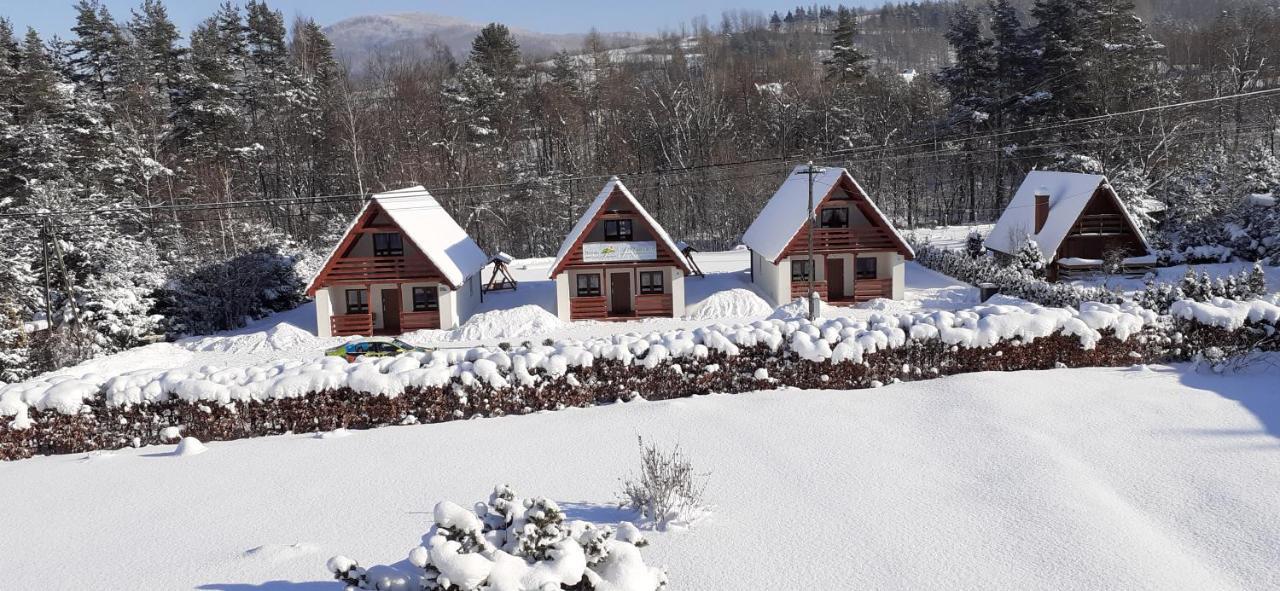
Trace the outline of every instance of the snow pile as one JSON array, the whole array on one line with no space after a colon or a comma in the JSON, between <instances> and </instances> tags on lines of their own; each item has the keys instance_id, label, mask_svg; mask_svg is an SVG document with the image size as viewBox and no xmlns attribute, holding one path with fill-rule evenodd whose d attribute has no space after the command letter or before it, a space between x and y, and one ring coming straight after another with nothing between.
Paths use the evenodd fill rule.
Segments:
<instances>
[{"instance_id":1,"label":"snow pile","mask_svg":"<svg viewBox=\"0 0 1280 591\"><path fill-rule=\"evenodd\" d=\"M701 320L722 318L766 317L774 311L773 307L755 292L741 287L724 291L718 291L707 298L694 310L686 317L693 320Z\"/></svg>"},{"instance_id":2,"label":"snow pile","mask_svg":"<svg viewBox=\"0 0 1280 591\"><path fill-rule=\"evenodd\" d=\"M244 354L263 353L292 350L312 344L317 338L312 333L287 323L280 323L267 330L232 336L218 336L196 337L180 340L177 345L192 351Z\"/></svg>"},{"instance_id":3,"label":"snow pile","mask_svg":"<svg viewBox=\"0 0 1280 591\"><path fill-rule=\"evenodd\" d=\"M450 332L450 340L463 341L473 341L503 338L518 338L545 333L561 328L563 323L559 318L537 305L525 305L513 308L490 311L474 315L464 324Z\"/></svg>"},{"instance_id":4,"label":"snow pile","mask_svg":"<svg viewBox=\"0 0 1280 591\"><path fill-rule=\"evenodd\" d=\"M182 457L198 455L207 451L208 448L198 439L193 437L184 437L176 447L173 455Z\"/></svg>"},{"instance_id":5,"label":"snow pile","mask_svg":"<svg viewBox=\"0 0 1280 591\"><path fill-rule=\"evenodd\" d=\"M1174 317L1191 320L1229 330L1235 330L1247 323L1257 323L1262 322L1273 324L1280 322L1280 306L1260 300L1239 301L1214 298L1207 302L1198 302L1190 300L1184 300L1173 303L1169 311Z\"/></svg>"},{"instance_id":6,"label":"snow pile","mask_svg":"<svg viewBox=\"0 0 1280 591\"><path fill-rule=\"evenodd\" d=\"M477 503L472 511L447 501L436 504L433 513L434 525L425 537L427 543L410 551L408 563L414 567L378 566L365 569L355 561L339 555L326 562L330 572L350 589L373 590L400 589L446 590L539 591L546 589L576 588L585 581L590 589L625 591L655 591L667 584L665 572L645 564L638 548L648 544L633 525L623 522L617 529L584 521L565 521L565 515L555 502L544 498L519 499L509 487L498 486L486 503Z\"/></svg>"},{"instance_id":7,"label":"snow pile","mask_svg":"<svg viewBox=\"0 0 1280 591\"><path fill-rule=\"evenodd\" d=\"M807 298L796 298L791 302L778 307L769 318L771 319L786 320L807 318L809 308L809 303ZM818 309L818 315L821 316L826 312L828 305L825 301L820 301Z\"/></svg>"}]
</instances>

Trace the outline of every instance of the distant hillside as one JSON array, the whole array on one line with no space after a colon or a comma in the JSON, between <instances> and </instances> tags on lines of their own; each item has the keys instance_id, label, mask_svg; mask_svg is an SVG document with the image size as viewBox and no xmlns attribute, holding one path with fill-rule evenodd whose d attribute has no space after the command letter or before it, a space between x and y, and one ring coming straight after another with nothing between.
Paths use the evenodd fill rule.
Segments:
<instances>
[{"instance_id":1,"label":"distant hillside","mask_svg":"<svg viewBox=\"0 0 1280 591\"><path fill-rule=\"evenodd\" d=\"M472 40L484 24L430 13L414 12L398 14L359 16L345 19L327 27L325 31L342 59L357 69L378 53L390 55L413 55L426 50L428 40L433 37L456 56L463 57L469 52ZM581 48L585 34L550 34L511 27L525 57L542 57L563 49L572 51ZM603 33L606 44L616 46L638 41L642 37L631 33Z\"/></svg>"}]
</instances>

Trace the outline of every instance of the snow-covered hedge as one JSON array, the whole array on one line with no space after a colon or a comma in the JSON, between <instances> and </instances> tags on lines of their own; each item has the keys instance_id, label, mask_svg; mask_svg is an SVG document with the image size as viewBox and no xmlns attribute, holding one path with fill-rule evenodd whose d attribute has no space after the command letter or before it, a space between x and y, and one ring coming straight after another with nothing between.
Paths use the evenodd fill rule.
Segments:
<instances>
[{"instance_id":1,"label":"snow-covered hedge","mask_svg":"<svg viewBox=\"0 0 1280 591\"><path fill-rule=\"evenodd\" d=\"M1102 288L1083 287L1065 283L1054 283L1043 280L1043 263L1033 242L1026 242L1012 265L1003 264L990 254L975 257L965 252L936 247L926 243L914 245L917 262L923 266L971 284L992 283L1000 287L1000 293L1043 305L1057 307L1073 307L1089 301L1115 303L1121 301L1119 295ZM1041 260L1039 270L1035 269L1037 260Z\"/></svg>"},{"instance_id":2,"label":"snow-covered hedge","mask_svg":"<svg viewBox=\"0 0 1280 591\"><path fill-rule=\"evenodd\" d=\"M164 442L163 430L180 424L183 433L207 441L291 432L309 432L523 413L636 398L663 399L717 392L732 393L785 386L850 389L972 371L1052 368L1056 366L1112 366L1190 358L1200 346L1247 345L1273 333L1280 307L1264 302L1235 303L1220 301L1178 304L1170 317L1130 304L1086 303L1077 308L1047 308L1036 305L983 305L965 311L874 315L866 321L838 317L811 321L774 319L741 324L515 347L439 351L349 363L340 358L281 361L246 367L130 372L120 375L61 375L0 387L0 459Z\"/></svg>"},{"instance_id":3,"label":"snow-covered hedge","mask_svg":"<svg viewBox=\"0 0 1280 591\"><path fill-rule=\"evenodd\" d=\"M468 509L448 501L435 505L432 526L425 537L426 543L409 551L408 566L374 566L367 569L345 556L335 556L326 563L331 573L351 590L388 591L537 591L566 589L624 591L655 591L666 586L667 578L663 570L646 565L638 549L648 543L633 525L624 521L616 527L569 519L553 500L542 498L519 498L508 486L497 486L487 501Z\"/></svg>"}]
</instances>

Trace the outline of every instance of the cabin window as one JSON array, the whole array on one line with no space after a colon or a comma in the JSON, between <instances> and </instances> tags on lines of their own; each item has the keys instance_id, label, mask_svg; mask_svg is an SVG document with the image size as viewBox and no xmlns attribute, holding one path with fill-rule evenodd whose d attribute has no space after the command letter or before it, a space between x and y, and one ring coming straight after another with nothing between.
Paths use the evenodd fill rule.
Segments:
<instances>
[{"instance_id":1,"label":"cabin window","mask_svg":"<svg viewBox=\"0 0 1280 591\"><path fill-rule=\"evenodd\" d=\"M402 238L399 233L377 233L373 235L375 256L402 256L404 252Z\"/></svg>"},{"instance_id":2,"label":"cabin window","mask_svg":"<svg viewBox=\"0 0 1280 591\"><path fill-rule=\"evenodd\" d=\"M631 241L633 236L632 229L632 220L605 220L605 241Z\"/></svg>"},{"instance_id":3,"label":"cabin window","mask_svg":"<svg viewBox=\"0 0 1280 591\"><path fill-rule=\"evenodd\" d=\"M807 281L809 279L810 271L810 261L806 259L804 260L791 260L791 277L793 282Z\"/></svg>"},{"instance_id":4,"label":"cabin window","mask_svg":"<svg viewBox=\"0 0 1280 591\"><path fill-rule=\"evenodd\" d=\"M351 290L346 290L346 308L347 314L365 314L369 312L368 303L368 291L360 289L353 289Z\"/></svg>"},{"instance_id":5,"label":"cabin window","mask_svg":"<svg viewBox=\"0 0 1280 591\"><path fill-rule=\"evenodd\" d=\"M412 293L413 311L418 312L439 311L439 293L433 285L432 287L414 287Z\"/></svg>"},{"instance_id":6,"label":"cabin window","mask_svg":"<svg viewBox=\"0 0 1280 591\"><path fill-rule=\"evenodd\" d=\"M576 276L577 286L577 297L601 296L601 277L597 274L581 274Z\"/></svg>"},{"instance_id":7,"label":"cabin window","mask_svg":"<svg viewBox=\"0 0 1280 591\"><path fill-rule=\"evenodd\" d=\"M639 273L640 289L640 294L661 294L665 293L664 282L664 273L661 271L644 271Z\"/></svg>"},{"instance_id":8,"label":"cabin window","mask_svg":"<svg viewBox=\"0 0 1280 591\"><path fill-rule=\"evenodd\" d=\"M877 276L877 261L875 258L861 257L856 260L856 279L875 279Z\"/></svg>"},{"instance_id":9,"label":"cabin window","mask_svg":"<svg viewBox=\"0 0 1280 591\"><path fill-rule=\"evenodd\" d=\"M823 228L847 228L849 225L849 210L846 208L830 208L821 210L820 215L820 226Z\"/></svg>"}]
</instances>

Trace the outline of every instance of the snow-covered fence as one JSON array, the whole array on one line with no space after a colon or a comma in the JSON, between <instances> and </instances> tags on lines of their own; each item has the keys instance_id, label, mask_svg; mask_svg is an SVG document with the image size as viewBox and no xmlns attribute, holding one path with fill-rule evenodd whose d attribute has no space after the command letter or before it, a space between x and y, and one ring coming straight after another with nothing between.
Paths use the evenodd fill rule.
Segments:
<instances>
[{"instance_id":1,"label":"snow-covered fence","mask_svg":"<svg viewBox=\"0 0 1280 591\"><path fill-rule=\"evenodd\" d=\"M1132 305L1086 303L1077 308L1046 308L1034 305L982 305L966 311L876 315L868 319L775 320L511 348L472 348L349 362L339 358L283 361L248 367L132 372L116 376L64 375L0 387L0 459L164 442L164 429L182 425L183 433L208 441L283 433L321 431L525 413L636 398L665 399L717 392L734 393L785 386L850 389L975 371L1123 365L1190 358L1200 347L1259 342L1246 334L1274 335L1280 307L1264 302L1179 302L1169 317Z\"/></svg>"}]
</instances>

